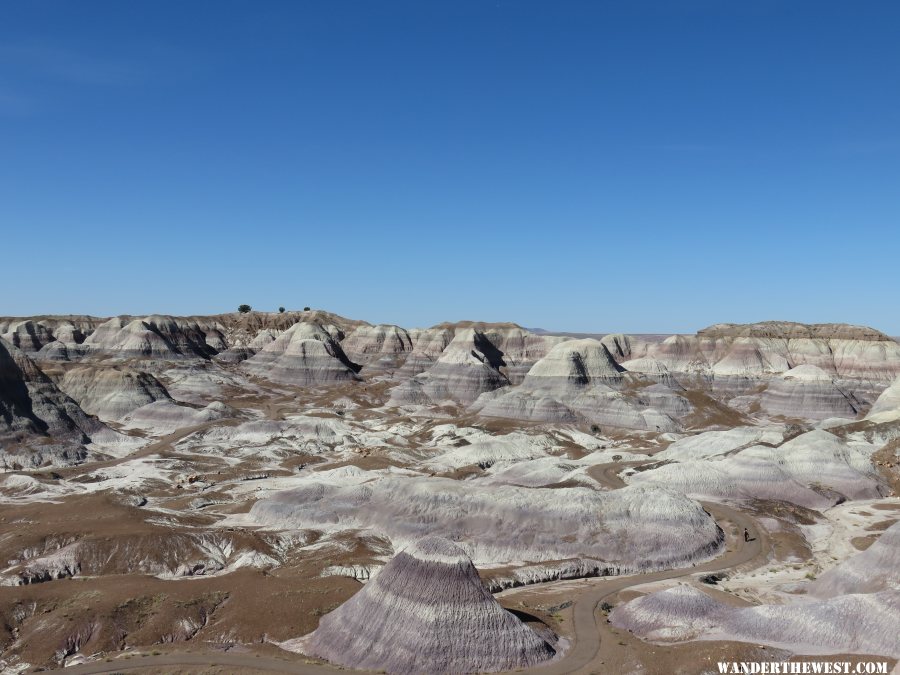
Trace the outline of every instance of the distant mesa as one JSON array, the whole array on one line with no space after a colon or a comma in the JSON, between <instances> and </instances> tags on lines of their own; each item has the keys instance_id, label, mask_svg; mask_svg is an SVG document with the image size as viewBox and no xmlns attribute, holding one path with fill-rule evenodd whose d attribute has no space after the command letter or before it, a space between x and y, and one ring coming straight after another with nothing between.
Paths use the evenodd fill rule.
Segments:
<instances>
[{"instance_id":1,"label":"distant mesa","mask_svg":"<svg viewBox=\"0 0 900 675\"><path fill-rule=\"evenodd\" d=\"M297 642L301 650L345 667L398 673L460 673L505 671L534 666L554 657L555 649L517 617L500 606L482 582L471 560L462 548L446 539L432 536L418 540L396 555L377 576L340 607L322 618L317 630Z\"/></svg>"},{"instance_id":2,"label":"distant mesa","mask_svg":"<svg viewBox=\"0 0 900 675\"><path fill-rule=\"evenodd\" d=\"M741 337L787 339L813 339L879 341L891 338L881 332L869 327L838 323L811 324L783 321L766 321L749 324L736 324L726 323L713 325L701 330L696 334L700 337Z\"/></svg>"}]
</instances>

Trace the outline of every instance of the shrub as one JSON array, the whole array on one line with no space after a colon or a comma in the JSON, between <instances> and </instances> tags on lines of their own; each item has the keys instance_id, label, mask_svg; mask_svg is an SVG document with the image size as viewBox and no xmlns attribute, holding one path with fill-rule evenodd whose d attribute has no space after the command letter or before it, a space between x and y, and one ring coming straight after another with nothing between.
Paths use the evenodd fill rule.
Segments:
<instances>
[{"instance_id":1,"label":"shrub","mask_svg":"<svg viewBox=\"0 0 900 675\"><path fill-rule=\"evenodd\" d=\"M308 307L304 307L303 311L307 312L312 310L311 309L311 308L307 306Z\"/></svg>"},{"instance_id":2,"label":"shrub","mask_svg":"<svg viewBox=\"0 0 900 675\"><path fill-rule=\"evenodd\" d=\"M278 308L278 312L280 313L284 313L285 311L285 307L281 306Z\"/></svg>"},{"instance_id":3,"label":"shrub","mask_svg":"<svg viewBox=\"0 0 900 675\"><path fill-rule=\"evenodd\" d=\"M241 304L238 308L238 312L241 313L249 313L252 309L252 307L248 304Z\"/></svg>"}]
</instances>

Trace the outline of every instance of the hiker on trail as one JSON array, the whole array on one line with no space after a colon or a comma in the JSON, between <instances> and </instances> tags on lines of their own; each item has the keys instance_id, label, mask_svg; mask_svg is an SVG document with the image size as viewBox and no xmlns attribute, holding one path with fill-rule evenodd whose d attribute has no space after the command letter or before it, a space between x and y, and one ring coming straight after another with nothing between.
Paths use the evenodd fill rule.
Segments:
<instances>
[{"instance_id":1,"label":"hiker on trail","mask_svg":"<svg viewBox=\"0 0 900 675\"><path fill-rule=\"evenodd\" d=\"M743 533L745 542L749 542L750 541L749 532L747 528L745 526Z\"/></svg>"}]
</instances>

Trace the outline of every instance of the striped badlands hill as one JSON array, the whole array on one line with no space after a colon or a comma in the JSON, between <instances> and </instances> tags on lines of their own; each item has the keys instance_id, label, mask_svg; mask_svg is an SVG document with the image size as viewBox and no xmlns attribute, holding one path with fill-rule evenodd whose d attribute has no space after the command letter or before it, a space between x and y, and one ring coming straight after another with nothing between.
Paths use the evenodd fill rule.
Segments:
<instances>
[{"instance_id":1,"label":"striped badlands hill","mask_svg":"<svg viewBox=\"0 0 900 675\"><path fill-rule=\"evenodd\" d=\"M472 562L462 549L444 538L428 537L417 541L396 555L379 574L347 602L323 618L317 630L299 642L303 651L346 667L395 673L459 673L500 671L529 667L551 658L555 652L549 644L512 614L501 607L484 586Z\"/></svg>"}]
</instances>

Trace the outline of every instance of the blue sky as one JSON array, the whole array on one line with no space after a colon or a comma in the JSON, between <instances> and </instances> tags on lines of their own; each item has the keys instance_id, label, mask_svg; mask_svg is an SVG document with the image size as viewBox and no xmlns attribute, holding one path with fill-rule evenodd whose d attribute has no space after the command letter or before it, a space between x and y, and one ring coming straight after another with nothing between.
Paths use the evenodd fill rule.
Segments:
<instances>
[{"instance_id":1,"label":"blue sky","mask_svg":"<svg viewBox=\"0 0 900 675\"><path fill-rule=\"evenodd\" d=\"M900 3L807 1L531 2L527 1L361 2L46 2L0 4L0 258L4 281L0 314L73 313L217 313L247 302L260 309L318 307L365 320L414 326L459 319L509 320L528 326L579 331L690 332L714 322L777 319L863 323L900 335Z\"/></svg>"}]
</instances>

